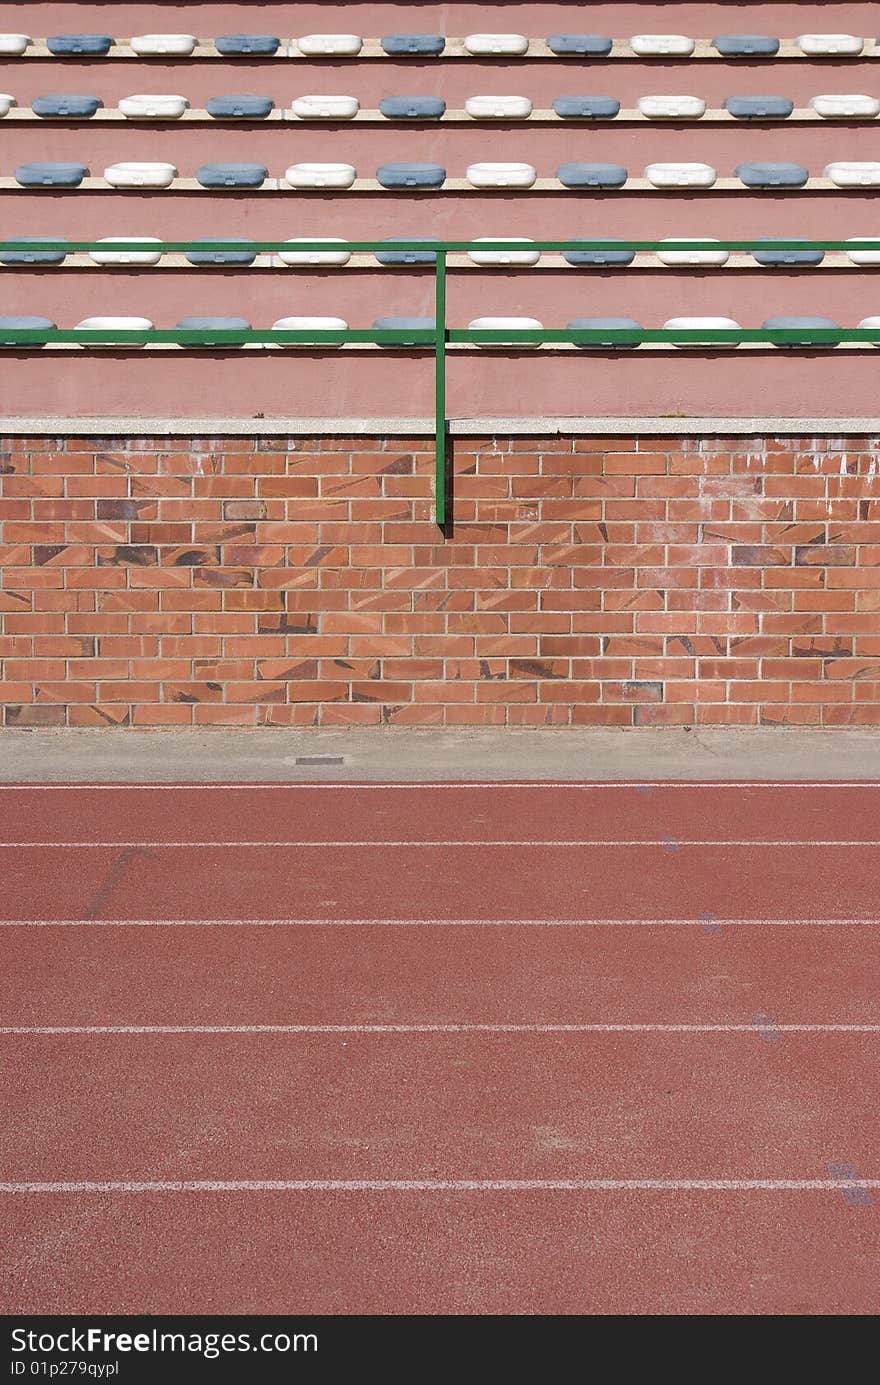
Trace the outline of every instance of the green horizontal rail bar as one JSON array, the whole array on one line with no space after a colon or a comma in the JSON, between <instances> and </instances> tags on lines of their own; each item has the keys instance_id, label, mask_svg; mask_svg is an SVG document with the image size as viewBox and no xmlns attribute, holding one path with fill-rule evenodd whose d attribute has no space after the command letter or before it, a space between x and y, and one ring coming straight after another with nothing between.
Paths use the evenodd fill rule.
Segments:
<instances>
[{"instance_id":1,"label":"green horizontal rail bar","mask_svg":"<svg viewBox=\"0 0 880 1385\"><path fill-rule=\"evenodd\" d=\"M340 251L361 252L382 251L386 253L417 251L456 253L491 250L566 251L612 250L617 251L696 251L702 248L716 250L804 250L861 251L880 250L880 238L820 239L793 239L758 237L742 240L702 238L647 240L584 238L572 240L532 240L493 238L460 241L410 240L349 241L345 240L257 240L237 242L209 239L138 242L130 238L121 237L101 240L64 240L7 238L0 241L0 252L126 252L130 253L203 252L300 252L311 253Z\"/></svg>"}]
</instances>

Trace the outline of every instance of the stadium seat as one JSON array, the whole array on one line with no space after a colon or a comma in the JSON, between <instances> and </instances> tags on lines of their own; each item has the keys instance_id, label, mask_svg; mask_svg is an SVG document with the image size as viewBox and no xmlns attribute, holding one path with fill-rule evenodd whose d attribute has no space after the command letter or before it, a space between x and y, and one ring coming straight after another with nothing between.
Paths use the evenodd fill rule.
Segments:
<instances>
[{"instance_id":1,"label":"stadium seat","mask_svg":"<svg viewBox=\"0 0 880 1385\"><path fill-rule=\"evenodd\" d=\"M762 324L762 329L770 331L783 330L798 332L803 329L814 329L839 330L839 324L829 318L818 316L800 316L782 315L767 318ZM775 343L780 349L788 349L806 346L821 350L837 344L839 339L828 342L814 342L806 338L796 338L792 341Z\"/></svg>"},{"instance_id":2,"label":"stadium seat","mask_svg":"<svg viewBox=\"0 0 880 1385\"><path fill-rule=\"evenodd\" d=\"M485 316L473 319L468 324L468 330L490 330L494 331L513 330L519 331L532 329L543 332L543 325L539 320L528 317L504 316ZM474 343L482 349L496 349L500 348L531 349L542 345L539 340L525 340L485 342Z\"/></svg>"},{"instance_id":3,"label":"stadium seat","mask_svg":"<svg viewBox=\"0 0 880 1385\"><path fill-rule=\"evenodd\" d=\"M38 116L46 118L90 118L104 105L100 97L93 95L57 94L52 93L34 99L31 104L31 108Z\"/></svg>"},{"instance_id":4,"label":"stadium seat","mask_svg":"<svg viewBox=\"0 0 880 1385\"><path fill-rule=\"evenodd\" d=\"M614 163L569 162L559 166L556 171L557 178L565 187L608 187L615 188L623 186L627 179L627 169Z\"/></svg>"},{"instance_id":5,"label":"stadium seat","mask_svg":"<svg viewBox=\"0 0 880 1385\"><path fill-rule=\"evenodd\" d=\"M195 266L212 265L230 265L247 266L253 264L258 253L253 247L253 243L245 238L212 237L208 235L204 238L221 241L230 249L187 251L185 256L188 262Z\"/></svg>"},{"instance_id":6,"label":"stadium seat","mask_svg":"<svg viewBox=\"0 0 880 1385\"><path fill-rule=\"evenodd\" d=\"M103 175L106 182L116 188L168 188L178 175L177 170L173 165L162 162L134 162L130 161L117 163L106 168Z\"/></svg>"},{"instance_id":7,"label":"stadium seat","mask_svg":"<svg viewBox=\"0 0 880 1385\"><path fill-rule=\"evenodd\" d=\"M15 171L16 181L22 186L34 187L43 186L71 187L78 186L84 178L89 176L89 170L86 165L76 162L34 162L19 166Z\"/></svg>"},{"instance_id":8,"label":"stadium seat","mask_svg":"<svg viewBox=\"0 0 880 1385\"><path fill-rule=\"evenodd\" d=\"M636 107L642 115L649 119L700 119L706 112L706 101L699 97L687 95L651 95L638 98Z\"/></svg>"},{"instance_id":9,"label":"stadium seat","mask_svg":"<svg viewBox=\"0 0 880 1385\"><path fill-rule=\"evenodd\" d=\"M528 52L529 41L526 36L513 33L475 33L465 37L463 42L466 51L472 55L494 55L523 56Z\"/></svg>"},{"instance_id":10,"label":"stadium seat","mask_svg":"<svg viewBox=\"0 0 880 1385\"><path fill-rule=\"evenodd\" d=\"M120 250L89 250L89 257L96 264L109 266L120 265L154 266L160 262L163 251L133 248L162 242L155 237L118 237L101 237L102 242L119 242L125 240L127 248Z\"/></svg>"},{"instance_id":11,"label":"stadium seat","mask_svg":"<svg viewBox=\"0 0 880 1385\"><path fill-rule=\"evenodd\" d=\"M432 120L441 118L446 110L446 102L440 97L412 95L414 96L395 96L382 98L379 102L379 109L382 115L389 119L407 119Z\"/></svg>"},{"instance_id":12,"label":"stadium seat","mask_svg":"<svg viewBox=\"0 0 880 1385\"><path fill-rule=\"evenodd\" d=\"M5 250L0 253L0 263L11 266L37 265L56 266L62 264L66 257L66 251L46 250L39 250L35 248L23 250ZM52 236L40 237L25 236L15 238L35 247L47 241L54 243L67 239L60 236Z\"/></svg>"},{"instance_id":13,"label":"stadium seat","mask_svg":"<svg viewBox=\"0 0 880 1385\"><path fill-rule=\"evenodd\" d=\"M689 37L681 35L662 35L644 34L630 37L630 46L635 53L640 56L656 56L660 55L687 56L691 55L695 48L695 40Z\"/></svg>"},{"instance_id":14,"label":"stadium seat","mask_svg":"<svg viewBox=\"0 0 880 1385\"><path fill-rule=\"evenodd\" d=\"M753 162L739 164L735 170L736 175L746 186L763 188L772 187L801 187L808 181L809 175L808 170L801 165L785 162Z\"/></svg>"},{"instance_id":15,"label":"stadium seat","mask_svg":"<svg viewBox=\"0 0 880 1385\"><path fill-rule=\"evenodd\" d=\"M265 119L274 108L273 98L257 95L225 95L207 99L205 110L211 117L218 118Z\"/></svg>"},{"instance_id":16,"label":"stadium seat","mask_svg":"<svg viewBox=\"0 0 880 1385\"><path fill-rule=\"evenodd\" d=\"M592 249L588 250L567 250L562 252L563 257L571 266L626 266L632 263L635 255L634 250L624 249L620 250L610 249ZM597 236L591 239L614 240L618 238Z\"/></svg>"},{"instance_id":17,"label":"stadium seat","mask_svg":"<svg viewBox=\"0 0 880 1385\"><path fill-rule=\"evenodd\" d=\"M803 53L810 56L841 55L855 56L861 53L864 45L862 38L847 34L802 34L794 40Z\"/></svg>"},{"instance_id":18,"label":"stadium seat","mask_svg":"<svg viewBox=\"0 0 880 1385\"><path fill-rule=\"evenodd\" d=\"M205 188L235 187L246 188L253 188L261 186L269 173L263 165L252 163L210 163L201 166L196 173L196 179Z\"/></svg>"},{"instance_id":19,"label":"stadium seat","mask_svg":"<svg viewBox=\"0 0 880 1385\"><path fill-rule=\"evenodd\" d=\"M553 53L561 56L572 55L607 56L612 50L612 38L598 34L560 33L547 37L547 45Z\"/></svg>"},{"instance_id":20,"label":"stadium seat","mask_svg":"<svg viewBox=\"0 0 880 1385\"><path fill-rule=\"evenodd\" d=\"M772 249L777 240L793 240L793 237L762 238L760 245L769 248L753 249L750 253L755 261L763 266L770 267L790 265L805 266L814 266L822 263L825 251L818 249Z\"/></svg>"},{"instance_id":21,"label":"stadium seat","mask_svg":"<svg viewBox=\"0 0 880 1385\"><path fill-rule=\"evenodd\" d=\"M52 36L47 38L46 43L49 52L56 56L82 55L87 56L103 56L108 53L114 42L113 37L105 34L73 33Z\"/></svg>"},{"instance_id":22,"label":"stadium seat","mask_svg":"<svg viewBox=\"0 0 880 1385\"><path fill-rule=\"evenodd\" d=\"M190 56L198 43L195 36L186 34L146 34L130 38L130 45L137 54L143 56Z\"/></svg>"},{"instance_id":23,"label":"stadium seat","mask_svg":"<svg viewBox=\"0 0 880 1385\"><path fill-rule=\"evenodd\" d=\"M351 251L344 249L339 250L315 251L311 250L279 251L278 256L282 263L289 266L314 265L344 265L350 261ZM300 237L290 238L287 243L293 246L303 241L320 241L329 245L337 243L342 245L346 243L339 238L317 237Z\"/></svg>"},{"instance_id":24,"label":"stadium seat","mask_svg":"<svg viewBox=\"0 0 880 1385\"><path fill-rule=\"evenodd\" d=\"M400 251L373 251L376 261L384 266L407 265L432 265L436 263L436 255L429 251L411 249ZM409 241L416 240L434 242L439 238L414 233L409 236L397 236L385 238L389 244L401 241Z\"/></svg>"},{"instance_id":25,"label":"stadium seat","mask_svg":"<svg viewBox=\"0 0 880 1385\"><path fill-rule=\"evenodd\" d=\"M880 113L880 99L868 95L854 94L822 94L810 99L809 104L822 118L875 117Z\"/></svg>"},{"instance_id":26,"label":"stadium seat","mask_svg":"<svg viewBox=\"0 0 880 1385\"><path fill-rule=\"evenodd\" d=\"M272 330L309 331L347 330L348 324L344 319L337 317L305 316L287 316L276 320L272 325ZM315 343L290 341L292 342L276 343L286 349L326 349L341 346L343 342L326 341Z\"/></svg>"},{"instance_id":27,"label":"stadium seat","mask_svg":"<svg viewBox=\"0 0 880 1385\"><path fill-rule=\"evenodd\" d=\"M533 186L537 176L535 168L529 164L520 163L480 162L469 165L466 171L466 179L473 186L479 188L504 187L514 187L527 188Z\"/></svg>"},{"instance_id":28,"label":"stadium seat","mask_svg":"<svg viewBox=\"0 0 880 1385\"><path fill-rule=\"evenodd\" d=\"M381 186L389 189L406 188L434 188L442 186L446 178L446 169L440 165L428 162L423 163L413 162L395 162L382 165L376 171L376 177Z\"/></svg>"},{"instance_id":29,"label":"stadium seat","mask_svg":"<svg viewBox=\"0 0 880 1385\"><path fill-rule=\"evenodd\" d=\"M445 37L439 34L423 33L394 33L383 36L380 40L383 50L390 55L418 55L427 56L441 54L445 47Z\"/></svg>"},{"instance_id":30,"label":"stadium seat","mask_svg":"<svg viewBox=\"0 0 880 1385\"><path fill-rule=\"evenodd\" d=\"M2 33L0 37L0 56L6 57L11 56L22 56L33 41L29 35L10 33Z\"/></svg>"},{"instance_id":31,"label":"stadium seat","mask_svg":"<svg viewBox=\"0 0 880 1385\"><path fill-rule=\"evenodd\" d=\"M471 250L467 252L468 258L477 265L534 265L538 263L541 257L541 252L537 250L519 250L505 249L503 250L487 250L477 251ZM509 237L501 235L497 237L484 236L474 238L474 243L496 239L509 239L527 245L531 243L530 238L520 237Z\"/></svg>"},{"instance_id":32,"label":"stadium seat","mask_svg":"<svg viewBox=\"0 0 880 1385\"><path fill-rule=\"evenodd\" d=\"M714 238L670 237L666 240L677 242L693 242L693 247L685 250L674 250L665 248L664 241L660 242L661 248L656 251L659 262L668 266L678 266L685 265L711 267L720 267L727 263L729 256L729 250L711 248Z\"/></svg>"},{"instance_id":33,"label":"stadium seat","mask_svg":"<svg viewBox=\"0 0 880 1385\"><path fill-rule=\"evenodd\" d=\"M738 95L727 98L724 102L725 109L733 116L739 119L781 119L788 118L794 110L794 102L788 98L770 95L754 96Z\"/></svg>"},{"instance_id":34,"label":"stadium seat","mask_svg":"<svg viewBox=\"0 0 880 1385\"><path fill-rule=\"evenodd\" d=\"M532 111L532 103L529 98L515 95L496 96L492 95L478 95L465 99L465 110L468 115L477 119L527 119Z\"/></svg>"},{"instance_id":35,"label":"stadium seat","mask_svg":"<svg viewBox=\"0 0 880 1385\"><path fill-rule=\"evenodd\" d=\"M375 319L372 324L372 329L378 331L435 331L435 325L434 317L410 316L387 316ZM414 340L410 340L399 343L378 343L387 349L397 349L419 345L424 349L430 349L429 344L418 343Z\"/></svg>"},{"instance_id":36,"label":"stadium seat","mask_svg":"<svg viewBox=\"0 0 880 1385\"><path fill-rule=\"evenodd\" d=\"M717 36L712 40L712 44L722 56L740 56L751 55L772 56L779 52L780 44L780 39L772 36L726 34Z\"/></svg>"},{"instance_id":37,"label":"stadium seat","mask_svg":"<svg viewBox=\"0 0 880 1385\"><path fill-rule=\"evenodd\" d=\"M639 333L643 330L640 322L628 317L621 317L600 316L598 317L577 317L568 321L566 327L571 330L590 331L617 331ZM586 349L626 349L640 345L637 335L616 340L611 338L575 342L578 347Z\"/></svg>"},{"instance_id":38,"label":"stadium seat","mask_svg":"<svg viewBox=\"0 0 880 1385\"><path fill-rule=\"evenodd\" d=\"M872 330L878 332L878 337L873 340L871 344L876 346L880 345L880 316L869 316L859 321L857 327L862 330Z\"/></svg>"},{"instance_id":39,"label":"stadium seat","mask_svg":"<svg viewBox=\"0 0 880 1385\"><path fill-rule=\"evenodd\" d=\"M359 53L363 45L363 37L351 34L313 34L302 36L296 40L296 44L301 53L307 56L322 56L329 55L354 56Z\"/></svg>"},{"instance_id":40,"label":"stadium seat","mask_svg":"<svg viewBox=\"0 0 880 1385\"><path fill-rule=\"evenodd\" d=\"M587 96L565 95L553 99L552 108L560 118L596 118L603 119L612 118L618 115L621 107L620 101L614 98L603 96Z\"/></svg>"},{"instance_id":41,"label":"stadium seat","mask_svg":"<svg viewBox=\"0 0 880 1385\"><path fill-rule=\"evenodd\" d=\"M0 93L0 118L5 117L13 107L17 105L15 97L10 94L4 93Z\"/></svg>"},{"instance_id":42,"label":"stadium seat","mask_svg":"<svg viewBox=\"0 0 880 1385\"><path fill-rule=\"evenodd\" d=\"M118 108L125 117L131 119L180 119L189 105L187 98L178 94L136 94L120 99Z\"/></svg>"},{"instance_id":43,"label":"stadium seat","mask_svg":"<svg viewBox=\"0 0 880 1385\"><path fill-rule=\"evenodd\" d=\"M328 162L317 163L300 163L289 166L285 172L285 180L291 187L302 188L328 187L337 188L350 188L356 179L356 169L349 164Z\"/></svg>"},{"instance_id":44,"label":"stadium seat","mask_svg":"<svg viewBox=\"0 0 880 1385\"><path fill-rule=\"evenodd\" d=\"M292 113L303 119L351 120L359 111L359 101L356 97L345 95L306 95L292 100Z\"/></svg>"},{"instance_id":45,"label":"stadium seat","mask_svg":"<svg viewBox=\"0 0 880 1385\"><path fill-rule=\"evenodd\" d=\"M717 179L717 173L713 167L700 163L673 162L675 163L652 163L645 168L645 177L654 187L711 187Z\"/></svg>"},{"instance_id":46,"label":"stadium seat","mask_svg":"<svg viewBox=\"0 0 880 1385\"><path fill-rule=\"evenodd\" d=\"M880 161L836 161L825 166L824 176L837 186L842 187L877 186L880 182Z\"/></svg>"},{"instance_id":47,"label":"stadium seat","mask_svg":"<svg viewBox=\"0 0 880 1385\"><path fill-rule=\"evenodd\" d=\"M9 330L49 331L55 329L56 325L52 320L45 317L32 315L8 315L0 317L0 347L24 350L35 349L35 345L17 342L9 338L6 334Z\"/></svg>"},{"instance_id":48,"label":"stadium seat","mask_svg":"<svg viewBox=\"0 0 880 1385\"><path fill-rule=\"evenodd\" d=\"M859 265L880 265L880 238L864 237L851 237L847 240L861 240L870 242L877 249L849 249L845 252L852 263Z\"/></svg>"},{"instance_id":49,"label":"stadium seat","mask_svg":"<svg viewBox=\"0 0 880 1385\"><path fill-rule=\"evenodd\" d=\"M84 319L76 324L75 331L105 331L110 334L122 331L145 331L152 330L154 326L152 321L143 317L131 316L93 316ZM129 342L99 341L82 342L83 346L89 349L106 349L127 350L140 349L143 344L135 341Z\"/></svg>"},{"instance_id":50,"label":"stadium seat","mask_svg":"<svg viewBox=\"0 0 880 1385\"><path fill-rule=\"evenodd\" d=\"M719 316L672 317L663 324L663 328L671 332L677 330L733 330L740 329L740 324L731 318ZM723 342L704 340L673 339L672 344L679 348L688 348L720 350L736 349L738 342Z\"/></svg>"},{"instance_id":51,"label":"stadium seat","mask_svg":"<svg viewBox=\"0 0 880 1385\"><path fill-rule=\"evenodd\" d=\"M192 316L182 318L176 323L175 330L184 331L198 331L206 334L205 340L195 344L189 349L219 346L228 347L239 343L222 342L210 334L219 331L247 331L251 329L251 322L239 317L209 316Z\"/></svg>"},{"instance_id":52,"label":"stadium seat","mask_svg":"<svg viewBox=\"0 0 880 1385\"><path fill-rule=\"evenodd\" d=\"M226 56L253 55L274 55L280 46L280 38L274 35L264 34L230 34L215 38L214 44L217 51Z\"/></svg>"}]
</instances>

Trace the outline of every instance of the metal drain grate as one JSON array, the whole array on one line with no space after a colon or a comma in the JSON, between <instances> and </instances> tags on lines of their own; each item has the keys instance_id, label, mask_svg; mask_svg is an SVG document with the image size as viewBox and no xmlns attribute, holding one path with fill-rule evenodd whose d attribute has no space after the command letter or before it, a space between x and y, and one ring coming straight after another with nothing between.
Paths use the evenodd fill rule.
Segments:
<instances>
[{"instance_id":1,"label":"metal drain grate","mask_svg":"<svg viewBox=\"0 0 880 1385\"><path fill-rule=\"evenodd\" d=\"M337 765L345 763L345 756L297 756L294 762L298 765L312 766L319 765Z\"/></svg>"}]
</instances>

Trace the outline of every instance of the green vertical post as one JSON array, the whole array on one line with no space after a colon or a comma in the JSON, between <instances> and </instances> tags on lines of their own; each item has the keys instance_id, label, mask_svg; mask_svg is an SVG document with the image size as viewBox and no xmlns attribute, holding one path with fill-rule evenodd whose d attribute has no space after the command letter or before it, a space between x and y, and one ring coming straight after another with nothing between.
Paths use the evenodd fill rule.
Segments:
<instances>
[{"instance_id":1,"label":"green vertical post","mask_svg":"<svg viewBox=\"0 0 880 1385\"><path fill-rule=\"evenodd\" d=\"M446 249L437 249L435 266L435 516L437 525L444 528L447 518L447 441L446 394Z\"/></svg>"}]
</instances>

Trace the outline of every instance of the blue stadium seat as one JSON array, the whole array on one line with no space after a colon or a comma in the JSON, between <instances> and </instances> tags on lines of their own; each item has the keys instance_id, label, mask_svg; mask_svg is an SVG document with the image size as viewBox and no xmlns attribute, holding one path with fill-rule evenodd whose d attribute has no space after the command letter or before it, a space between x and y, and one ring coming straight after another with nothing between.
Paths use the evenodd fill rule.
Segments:
<instances>
[{"instance_id":1,"label":"blue stadium seat","mask_svg":"<svg viewBox=\"0 0 880 1385\"><path fill-rule=\"evenodd\" d=\"M223 95L207 99L205 108L208 114L216 118L264 119L269 115L274 107L273 98L256 95Z\"/></svg>"},{"instance_id":2,"label":"blue stadium seat","mask_svg":"<svg viewBox=\"0 0 880 1385\"><path fill-rule=\"evenodd\" d=\"M29 345L20 343L10 339L4 335L7 330L25 330L46 331L55 329L56 325L52 320L41 316L27 315L11 315L7 316L0 316L0 346L17 348L23 350L30 349Z\"/></svg>"},{"instance_id":3,"label":"blue stadium seat","mask_svg":"<svg viewBox=\"0 0 880 1385\"><path fill-rule=\"evenodd\" d=\"M603 96L592 96L564 95L554 99L552 105L553 109L557 115L563 118L612 118L619 113L621 102L614 98Z\"/></svg>"},{"instance_id":4,"label":"blue stadium seat","mask_svg":"<svg viewBox=\"0 0 880 1385\"><path fill-rule=\"evenodd\" d=\"M382 115L390 119L439 119L446 112L446 102L441 98L430 96L393 96L379 99L379 109Z\"/></svg>"},{"instance_id":5,"label":"blue stadium seat","mask_svg":"<svg viewBox=\"0 0 880 1385\"><path fill-rule=\"evenodd\" d=\"M747 187L801 187L808 181L809 173L807 169L798 164L786 162L747 162L737 166L735 173Z\"/></svg>"},{"instance_id":6,"label":"blue stadium seat","mask_svg":"<svg viewBox=\"0 0 880 1385\"><path fill-rule=\"evenodd\" d=\"M0 263L8 265L57 265L62 264L67 254L64 250L56 251L38 250L37 248L24 250L8 250L0 252ZM38 245L47 241L51 243L65 240L65 237L55 236L38 237L24 236L15 238L34 246Z\"/></svg>"},{"instance_id":7,"label":"blue stadium seat","mask_svg":"<svg viewBox=\"0 0 880 1385\"><path fill-rule=\"evenodd\" d=\"M212 338L210 334L216 331L249 331L252 325L245 319L238 317L206 316L193 316L180 319L176 324L176 330L185 331L198 331L206 334L206 339L196 345L201 346L230 346L229 342L218 342L217 338Z\"/></svg>"},{"instance_id":8,"label":"blue stadium seat","mask_svg":"<svg viewBox=\"0 0 880 1385\"><path fill-rule=\"evenodd\" d=\"M210 163L201 166L196 173L196 179L205 188L231 187L252 188L262 186L269 172L264 165L249 163Z\"/></svg>"},{"instance_id":9,"label":"blue stadium seat","mask_svg":"<svg viewBox=\"0 0 880 1385\"><path fill-rule=\"evenodd\" d=\"M89 176L89 168L83 164L75 162L34 162L19 166L15 171L16 181L22 186L34 187L45 186L73 187L79 185L85 177Z\"/></svg>"},{"instance_id":10,"label":"blue stadium seat","mask_svg":"<svg viewBox=\"0 0 880 1385\"><path fill-rule=\"evenodd\" d=\"M761 324L764 330L789 330L798 331L802 329L839 329L839 324L828 318L817 316L801 316L781 315L768 318ZM775 343L782 348L795 348L799 346L810 346L821 350L837 344L836 341L815 343L806 338L789 342Z\"/></svg>"},{"instance_id":11,"label":"blue stadium seat","mask_svg":"<svg viewBox=\"0 0 880 1385\"><path fill-rule=\"evenodd\" d=\"M794 101L780 96L754 96L738 95L727 98L724 103L725 109L733 116L740 119L787 118L793 113Z\"/></svg>"},{"instance_id":12,"label":"blue stadium seat","mask_svg":"<svg viewBox=\"0 0 880 1385\"><path fill-rule=\"evenodd\" d=\"M767 249L754 250L750 252L755 261L764 266L778 266L787 265L814 266L822 263L825 251L818 249L786 249L782 250L769 248L778 240L791 240L796 238L791 237L761 238L761 246L767 245Z\"/></svg>"},{"instance_id":13,"label":"blue stadium seat","mask_svg":"<svg viewBox=\"0 0 880 1385\"><path fill-rule=\"evenodd\" d=\"M215 239L230 247L240 247L218 250L186 251L186 258L192 265L252 265L258 252L252 248L252 242L244 238L213 237L209 235L203 239Z\"/></svg>"},{"instance_id":14,"label":"blue stadium seat","mask_svg":"<svg viewBox=\"0 0 880 1385\"><path fill-rule=\"evenodd\" d=\"M571 330L592 330L601 331L608 330L631 331L638 334L643 330L639 321L626 317L580 317L569 320L566 325ZM621 340L615 340L610 338L575 343L580 347L596 349L624 349L639 345L638 337L634 335L632 338L627 337Z\"/></svg>"},{"instance_id":15,"label":"blue stadium seat","mask_svg":"<svg viewBox=\"0 0 880 1385\"><path fill-rule=\"evenodd\" d=\"M435 331L435 319L431 317L409 316L388 316L377 318L372 324L372 329L377 330L414 331ZM425 344L408 340L401 343L379 343L385 347L391 349Z\"/></svg>"},{"instance_id":16,"label":"blue stadium seat","mask_svg":"<svg viewBox=\"0 0 880 1385\"><path fill-rule=\"evenodd\" d=\"M423 33L394 33L381 37L380 42L383 50L390 55L436 55L443 52L446 41L444 35Z\"/></svg>"},{"instance_id":17,"label":"blue stadium seat","mask_svg":"<svg viewBox=\"0 0 880 1385\"><path fill-rule=\"evenodd\" d=\"M441 187L446 177L446 170L442 166L432 163L412 163L394 162L380 166L376 172L376 179L385 188L406 188L411 187L428 188Z\"/></svg>"},{"instance_id":18,"label":"blue stadium seat","mask_svg":"<svg viewBox=\"0 0 880 1385\"><path fill-rule=\"evenodd\" d=\"M53 93L33 99L30 108L40 117L51 117L90 118L103 106L103 101L96 95L58 94Z\"/></svg>"},{"instance_id":19,"label":"blue stadium seat","mask_svg":"<svg viewBox=\"0 0 880 1385\"><path fill-rule=\"evenodd\" d=\"M246 55L272 55L276 53L280 45L280 38L274 35L264 34L233 34L217 37L214 41L215 47L219 53L229 56Z\"/></svg>"},{"instance_id":20,"label":"blue stadium seat","mask_svg":"<svg viewBox=\"0 0 880 1385\"><path fill-rule=\"evenodd\" d=\"M386 266L401 265L432 265L436 263L436 256L433 252L420 250L392 251L375 251L374 256L379 263ZM409 236L397 236L385 238L389 244L401 241L420 240L432 242L437 241L438 237L430 236L424 236L419 233L414 233Z\"/></svg>"},{"instance_id":21,"label":"blue stadium seat","mask_svg":"<svg viewBox=\"0 0 880 1385\"><path fill-rule=\"evenodd\" d=\"M711 42L717 51L724 56L765 55L775 55L780 47L780 41L778 37L754 35L726 34L715 37Z\"/></svg>"},{"instance_id":22,"label":"blue stadium seat","mask_svg":"<svg viewBox=\"0 0 880 1385\"><path fill-rule=\"evenodd\" d=\"M565 33L559 33L547 37L547 45L554 54L561 55L579 55L604 56L610 53L612 48L612 38L597 34Z\"/></svg>"},{"instance_id":23,"label":"blue stadium seat","mask_svg":"<svg viewBox=\"0 0 880 1385\"><path fill-rule=\"evenodd\" d=\"M79 55L96 56L106 55L114 42L113 36L104 34L73 33L48 37L46 41L50 53L57 56Z\"/></svg>"},{"instance_id":24,"label":"blue stadium seat","mask_svg":"<svg viewBox=\"0 0 880 1385\"><path fill-rule=\"evenodd\" d=\"M620 187L625 184L627 177L627 170L621 166L609 163L571 162L559 166L556 173L557 179L567 187Z\"/></svg>"},{"instance_id":25,"label":"blue stadium seat","mask_svg":"<svg viewBox=\"0 0 880 1385\"><path fill-rule=\"evenodd\" d=\"M585 265L624 266L631 264L636 253L630 249L619 250L570 250L562 252L564 259L573 266ZM619 238L606 237L598 235L592 239L612 240ZM575 239L587 239L585 238L571 238Z\"/></svg>"}]
</instances>

